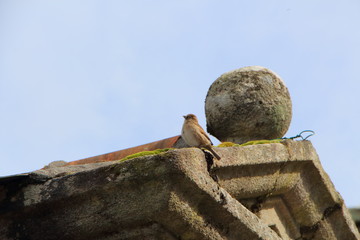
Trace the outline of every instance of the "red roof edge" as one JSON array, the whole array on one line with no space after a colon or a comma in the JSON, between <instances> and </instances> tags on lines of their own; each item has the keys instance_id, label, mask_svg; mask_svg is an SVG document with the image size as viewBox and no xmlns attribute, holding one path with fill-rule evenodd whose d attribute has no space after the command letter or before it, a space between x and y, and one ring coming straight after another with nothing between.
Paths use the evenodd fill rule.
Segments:
<instances>
[{"instance_id":1,"label":"red roof edge","mask_svg":"<svg viewBox=\"0 0 360 240\"><path fill-rule=\"evenodd\" d=\"M117 151L92 157L87 158L70 162L69 162L65 165L77 165L102 162L119 160L129 155L144 151L150 151L158 149L168 148L172 148L176 142L177 142L180 137L181 136L175 136L173 137L172 137L157 141L142 145Z\"/></svg>"}]
</instances>

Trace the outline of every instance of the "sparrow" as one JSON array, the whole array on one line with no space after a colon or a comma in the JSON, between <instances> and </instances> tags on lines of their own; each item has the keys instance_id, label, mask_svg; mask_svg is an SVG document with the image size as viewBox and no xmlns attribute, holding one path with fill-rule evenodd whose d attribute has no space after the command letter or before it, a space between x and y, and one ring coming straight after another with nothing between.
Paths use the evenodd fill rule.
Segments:
<instances>
[{"instance_id":1,"label":"sparrow","mask_svg":"<svg viewBox=\"0 0 360 240\"><path fill-rule=\"evenodd\" d=\"M204 148L208 150L219 160L222 158L213 150L211 146L213 145L209 137L200 125L199 125L197 117L193 114L187 114L189 115L184 116L184 123L182 127L182 131L181 136L185 142L185 143L191 147L193 147Z\"/></svg>"}]
</instances>

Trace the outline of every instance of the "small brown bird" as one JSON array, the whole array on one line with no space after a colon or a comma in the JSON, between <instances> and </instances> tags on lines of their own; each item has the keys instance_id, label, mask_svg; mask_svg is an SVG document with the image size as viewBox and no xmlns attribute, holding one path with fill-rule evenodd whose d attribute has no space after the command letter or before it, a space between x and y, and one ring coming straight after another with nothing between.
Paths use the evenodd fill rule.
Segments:
<instances>
[{"instance_id":1,"label":"small brown bird","mask_svg":"<svg viewBox=\"0 0 360 240\"><path fill-rule=\"evenodd\" d=\"M183 116L185 119L182 129L182 133L181 135L186 144L192 147L204 148L208 150L219 160L222 158L212 149L212 143L210 139L206 133L200 125L199 125L197 117L193 114L189 114L185 116Z\"/></svg>"}]
</instances>

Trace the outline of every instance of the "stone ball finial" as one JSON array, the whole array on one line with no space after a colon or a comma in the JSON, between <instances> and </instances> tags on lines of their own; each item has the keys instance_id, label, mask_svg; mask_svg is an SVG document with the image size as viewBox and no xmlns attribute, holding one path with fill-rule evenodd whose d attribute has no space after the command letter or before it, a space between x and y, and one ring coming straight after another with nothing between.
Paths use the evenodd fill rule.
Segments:
<instances>
[{"instance_id":1,"label":"stone ball finial","mask_svg":"<svg viewBox=\"0 0 360 240\"><path fill-rule=\"evenodd\" d=\"M205 109L208 132L223 142L234 142L240 144L252 140L273 139L283 137L290 125L292 114L292 104L288 90L281 78L277 74L266 68L258 66L251 66L242 68L223 74L211 85L206 97L205 104Z\"/></svg>"}]
</instances>

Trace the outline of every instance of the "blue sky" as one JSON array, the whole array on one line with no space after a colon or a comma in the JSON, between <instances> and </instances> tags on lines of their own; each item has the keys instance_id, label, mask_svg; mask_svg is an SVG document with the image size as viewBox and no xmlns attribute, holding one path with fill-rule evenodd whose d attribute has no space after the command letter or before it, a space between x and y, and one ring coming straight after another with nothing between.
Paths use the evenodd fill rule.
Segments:
<instances>
[{"instance_id":1,"label":"blue sky","mask_svg":"<svg viewBox=\"0 0 360 240\"><path fill-rule=\"evenodd\" d=\"M182 115L192 113L197 114L201 123L205 128L204 100L208 89L213 81L223 73L241 67L258 65L269 68L281 76L289 89L293 103L293 118L287 137L293 136L305 129L311 129L317 132L311 140L316 148L324 168L349 207L360 206L360 166L358 140L360 111L358 106L360 87L359 71L360 65L360 2L356 0L334 1L291 1L287 0L271 1L138 1L68 1L38 1L26 0L12 1L0 0L0 108L2 115L0 119L0 175L8 175L36 170L55 160L70 161L118 150L178 135L183 121Z\"/></svg>"}]
</instances>

